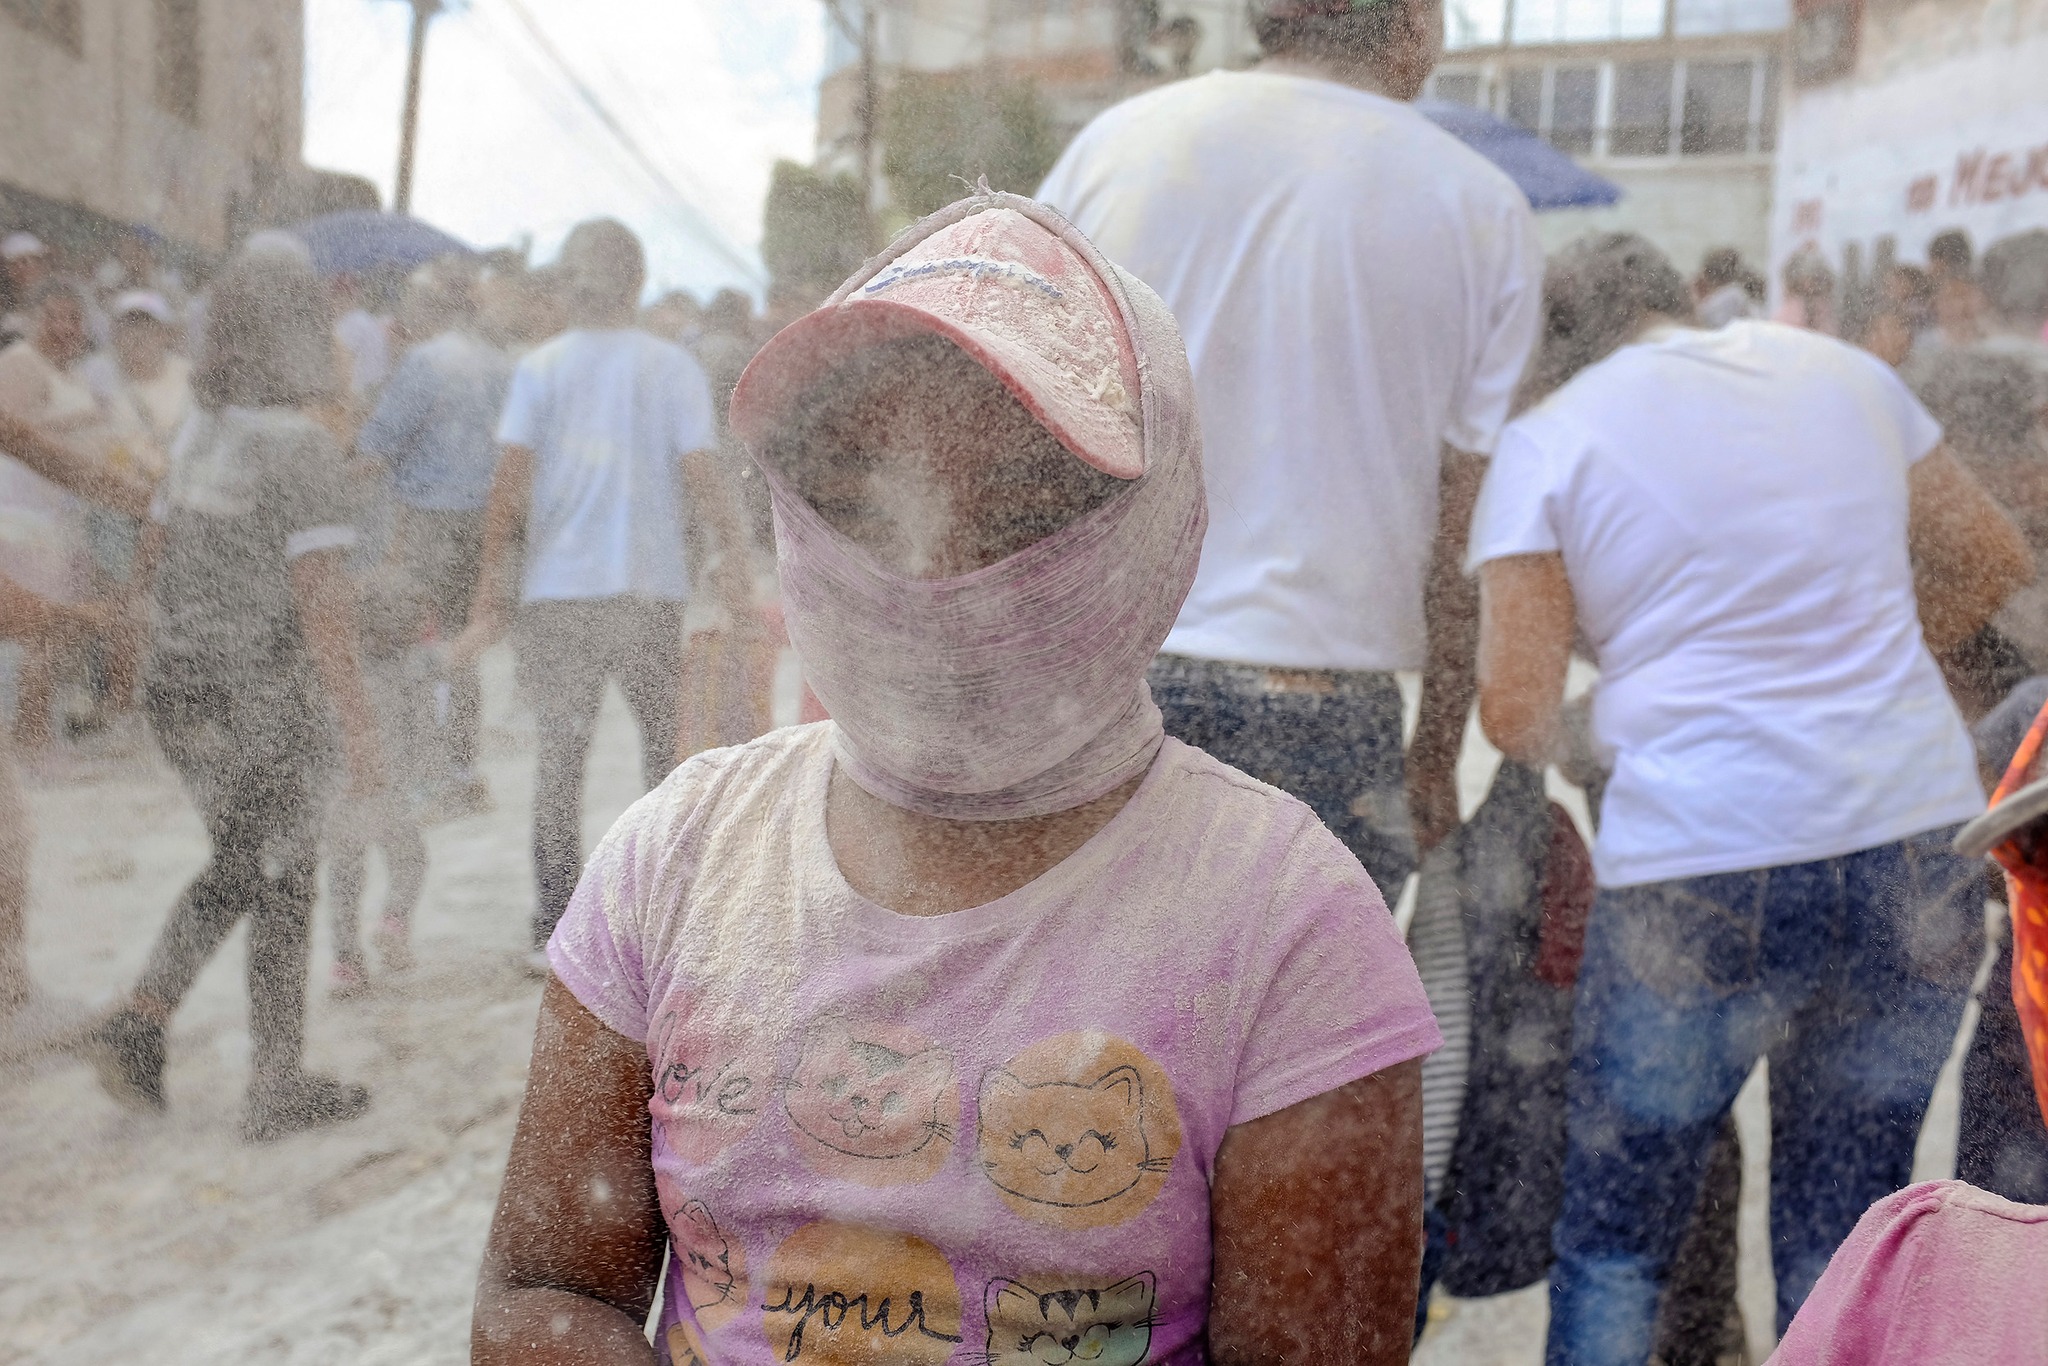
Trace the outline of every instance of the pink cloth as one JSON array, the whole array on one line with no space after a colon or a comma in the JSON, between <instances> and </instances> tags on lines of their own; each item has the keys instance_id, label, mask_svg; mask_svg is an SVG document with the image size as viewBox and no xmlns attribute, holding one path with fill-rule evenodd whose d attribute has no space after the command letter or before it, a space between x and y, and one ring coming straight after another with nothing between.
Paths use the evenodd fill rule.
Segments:
<instances>
[{"instance_id":1,"label":"pink cloth","mask_svg":"<svg viewBox=\"0 0 2048 1366\"><path fill-rule=\"evenodd\" d=\"M823 827L834 728L827 722L696 756L626 814L597 849L548 950L556 975L609 1028L646 1045L653 1084L653 1167L675 1251L657 1338L666 1359L742 1363L841 1361L1022 1363L1068 1359L1062 1341L1078 1338L1093 1366L1201 1362L1210 1277L1209 1176L1226 1130L1434 1049L1441 1037L1391 915L1357 862L1303 804L1169 738L1130 802L1081 849L1029 885L986 905L932 918L898 915L858 895L841 876Z\"/></svg>"},{"instance_id":2,"label":"pink cloth","mask_svg":"<svg viewBox=\"0 0 2048 1366\"><path fill-rule=\"evenodd\" d=\"M1945 1181L1914 1185L1872 1206L1837 1252L1796 1317L1769 1366L1971 1366L2048 1362L2048 1207L2017 1204L1961 1182Z\"/></svg>"},{"instance_id":3,"label":"pink cloth","mask_svg":"<svg viewBox=\"0 0 2048 1366\"><path fill-rule=\"evenodd\" d=\"M962 202L908 230L819 310L764 349L735 393L735 427L752 433L773 419L777 394L795 386L778 345L792 346L822 368L831 355L807 350L806 337L852 338L833 312L884 309L864 295L894 279L948 282L938 297L964 313L983 292L1000 296L1001 310L976 304L971 315L984 330L1001 322L1008 364L1035 353L1047 371L1074 369L1060 384L1041 377L1037 398L1101 411L1064 414L1055 430L1094 431L1120 425L1141 444L1143 474L1106 504L1035 545L969 576L918 580L892 572L831 528L764 463L774 498L780 578L787 627L813 691L836 722L840 760L854 782L897 807L951 819L1011 820L1068 809L1101 796L1147 769L1165 733L1144 676L1191 586L1207 522L1193 377L1172 315L1148 287L1110 264L1057 213L1014 195L988 195ZM1121 356L1131 358L1138 394L1125 393ZM882 315L899 328L906 313L892 304Z\"/></svg>"}]
</instances>

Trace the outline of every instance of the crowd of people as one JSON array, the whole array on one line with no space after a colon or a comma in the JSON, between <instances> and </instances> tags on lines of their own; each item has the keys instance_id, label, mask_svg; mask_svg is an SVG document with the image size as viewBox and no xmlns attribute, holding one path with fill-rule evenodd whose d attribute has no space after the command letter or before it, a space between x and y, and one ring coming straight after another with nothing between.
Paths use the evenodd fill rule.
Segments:
<instances>
[{"instance_id":1,"label":"crowd of people","mask_svg":"<svg viewBox=\"0 0 2048 1366\"><path fill-rule=\"evenodd\" d=\"M1514 182L1411 107L1442 45L1429 1L1270 0L1255 7L1263 62L1155 88L1084 128L1031 199L981 188L902 234L816 310L758 323L745 295L644 297L642 245L616 221L580 224L545 268L501 254L326 276L290 233L257 233L202 282L161 267L146 231L86 271L24 232L0 240L10 292L0 382L0 633L19 644L14 725L0 743L0 1009L25 1022L45 1008L22 955L29 835L16 768L65 735L149 733L203 815L213 858L174 904L134 987L73 1040L117 1098L161 1109L168 1022L231 928L247 919L253 1072L241 1131L256 1142L355 1117L369 1093L301 1065L315 891L325 865L340 995L409 968L430 823L495 809L477 767L483 654L508 639L536 729L530 970L547 981L529 1085L477 1296L478 1362L872 1360L1331 1362L1404 1361L1447 1256L1471 1256L1479 1144L1425 1170L1425 1135L1507 1107L1554 1188L1537 1227L1555 1366L1716 1360L1734 1273L1729 1108L1759 1060L1769 1064L1775 1326L1794 1362L1936 1360L1887 1344L1879 1299L1857 1302L1859 1356L1799 1317L1810 1296L1838 1317L1883 1239L1867 1222L1962 1208L2016 1231L1931 1252L1973 1284L2047 1266L2048 1145L2003 945L1964 1066L1958 1175L1977 1191L1897 1197L1985 953L1987 865L1952 848L2048 696L2048 230L1975 247L1961 232L1847 282L1814 250L1785 264L1777 297L1734 250L1710 252L1692 279L1640 236L1596 233L1547 258ZM1486 1068L1439 1088L1422 1067L1449 1032L1388 911L1416 872L1450 866L1456 906L1502 895L1535 908L1520 968L1567 995L1553 1095L1485 1096ZM1461 836L1459 761L1473 707L1510 773L1559 768L1589 796L1591 855L1570 823L1478 858ZM579 811L594 721L612 683L633 713L648 793L585 859ZM768 681L785 638L802 664L807 726L769 730ZM389 877L365 943L365 864L376 849ZM1590 694L1566 701L1573 656L1598 670Z\"/></svg>"}]
</instances>

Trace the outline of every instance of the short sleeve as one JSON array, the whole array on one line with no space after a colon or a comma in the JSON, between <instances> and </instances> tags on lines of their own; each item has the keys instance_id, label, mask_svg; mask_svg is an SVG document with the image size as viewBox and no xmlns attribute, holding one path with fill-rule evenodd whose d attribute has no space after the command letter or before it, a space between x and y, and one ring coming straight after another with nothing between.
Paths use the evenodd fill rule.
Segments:
<instances>
[{"instance_id":1,"label":"short sleeve","mask_svg":"<svg viewBox=\"0 0 2048 1366\"><path fill-rule=\"evenodd\" d=\"M1487 561L1516 555L1553 553L1563 548L1556 523L1556 500L1561 462L1546 446L1559 435L1542 430L1527 417L1508 426L1489 465L1474 512L1465 568L1471 574Z\"/></svg>"},{"instance_id":2,"label":"short sleeve","mask_svg":"<svg viewBox=\"0 0 2048 1366\"><path fill-rule=\"evenodd\" d=\"M678 371L677 382L672 400L672 426L669 436L676 454L685 454L692 451L714 449L717 445L716 413L708 380L701 365L678 346Z\"/></svg>"},{"instance_id":3,"label":"short sleeve","mask_svg":"<svg viewBox=\"0 0 2048 1366\"><path fill-rule=\"evenodd\" d=\"M1355 858L1311 816L1266 913L1269 930L1261 953L1269 966L1257 978L1261 993L1239 1056L1230 1125L1240 1124L1278 1111L1439 1048L1443 1040L1411 957L1380 894Z\"/></svg>"},{"instance_id":4,"label":"short sleeve","mask_svg":"<svg viewBox=\"0 0 2048 1366\"><path fill-rule=\"evenodd\" d=\"M419 348L407 355L381 393L375 408L357 435L357 449L365 455L395 464L416 438L430 411L432 398L430 362Z\"/></svg>"},{"instance_id":5,"label":"short sleeve","mask_svg":"<svg viewBox=\"0 0 2048 1366\"><path fill-rule=\"evenodd\" d=\"M1516 197L1502 208L1489 227L1482 223L1477 248L1485 257L1476 273L1476 287L1484 291L1478 312L1479 330L1462 389L1454 397L1443 441L1454 448L1482 455L1494 450L1540 332L1544 255L1528 205Z\"/></svg>"},{"instance_id":6,"label":"short sleeve","mask_svg":"<svg viewBox=\"0 0 2048 1366\"><path fill-rule=\"evenodd\" d=\"M648 896L671 822L664 817L673 799L667 782L632 805L602 838L587 862L567 908L545 949L553 972L585 1008L616 1033L643 1044L647 1038L650 994L645 945Z\"/></svg>"},{"instance_id":7,"label":"short sleeve","mask_svg":"<svg viewBox=\"0 0 2048 1366\"><path fill-rule=\"evenodd\" d=\"M522 359L514 371L497 428L496 439L501 445L513 445L538 449L548 416L548 387L543 358L546 353L545 348Z\"/></svg>"}]
</instances>

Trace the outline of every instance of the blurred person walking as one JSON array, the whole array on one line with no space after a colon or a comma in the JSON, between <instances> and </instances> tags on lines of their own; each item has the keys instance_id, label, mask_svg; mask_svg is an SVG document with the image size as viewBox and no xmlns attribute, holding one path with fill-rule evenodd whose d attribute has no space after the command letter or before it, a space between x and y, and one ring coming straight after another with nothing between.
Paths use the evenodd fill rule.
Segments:
<instances>
[{"instance_id":1,"label":"blurred person walking","mask_svg":"<svg viewBox=\"0 0 2048 1366\"><path fill-rule=\"evenodd\" d=\"M513 629L520 683L538 715L533 845L537 892L530 965L545 973L544 946L567 905L582 866L581 804L586 756L607 681L617 681L640 729L643 781L651 788L674 763L683 605L691 594L685 518L692 511L723 546L745 545L731 480L719 469L712 400L702 371L687 353L633 325L646 270L640 240L615 220L592 220L573 229L561 252L572 329L528 354L517 366L496 436L502 448L487 505L482 560L469 626L451 654L458 667L471 667L481 650ZM750 641L753 627L752 588L744 556L727 556L716 583L736 646Z\"/></svg>"},{"instance_id":2,"label":"blurred person walking","mask_svg":"<svg viewBox=\"0 0 2048 1366\"><path fill-rule=\"evenodd\" d=\"M97 398L109 438L108 458L114 467L154 487L168 466L168 450L192 409L191 363L176 350L183 334L169 302L154 291L134 290L115 297L110 311L112 338L109 350L86 359L80 373ZM135 696L143 638L139 597L146 587L138 570L138 520L102 507L87 510L86 527L96 594L121 600L123 623L108 639L101 699L117 711L126 711Z\"/></svg>"},{"instance_id":3,"label":"blurred person walking","mask_svg":"<svg viewBox=\"0 0 2048 1366\"><path fill-rule=\"evenodd\" d=\"M1780 273L1785 297L1772 315L1774 321L1835 336L1840 328L1837 298L1839 280L1815 247L1801 248L1788 260Z\"/></svg>"},{"instance_id":4,"label":"blurred person walking","mask_svg":"<svg viewBox=\"0 0 2048 1366\"><path fill-rule=\"evenodd\" d=\"M0 352L0 410L72 443L92 463L107 464L108 434L100 405L82 370L90 351L84 292L66 280L48 277L31 298L33 332ZM76 604L88 597L90 560L87 539L87 509L76 497L17 461L0 461L0 572L53 603ZM59 638L31 635L23 637L13 729L16 740L27 749L39 749L49 740L58 671L65 651Z\"/></svg>"},{"instance_id":5,"label":"blurred person walking","mask_svg":"<svg viewBox=\"0 0 2048 1366\"><path fill-rule=\"evenodd\" d=\"M1592 712L1595 739L1616 757L1594 851L1598 890L1577 990L1564 1208L1555 1230L1548 1360L1556 1366L1644 1362L1662 1287L1719 1121L1759 1056L1770 1058L1774 1260L1781 1331L1864 1208L1908 1179L1919 1126L1982 953L1978 867L1949 850L1953 827L1983 806L1969 739L1930 654L1972 633L2032 569L2020 534L1941 443L1941 430L1889 368L1846 344L1761 321L1698 330L1684 280L1645 240L1618 233L1584 240L1553 261L1546 289L1548 330L1531 387L1547 396L1504 433L1475 514L1470 561L1482 576L1481 722L1508 756L1539 765L1551 758L1574 631L1590 640L1603 674Z\"/></svg>"},{"instance_id":6,"label":"blurred person walking","mask_svg":"<svg viewBox=\"0 0 2048 1366\"><path fill-rule=\"evenodd\" d=\"M1922 343L1929 349L1969 345L1983 339L1986 333L1987 300L1976 275L1974 250L1967 231L1955 228L1935 235L1928 246L1929 272L1933 287L1933 324L1922 333Z\"/></svg>"},{"instance_id":7,"label":"blurred person walking","mask_svg":"<svg viewBox=\"0 0 2048 1366\"><path fill-rule=\"evenodd\" d=\"M338 442L304 410L324 398L336 375L326 299L308 261L284 245L246 246L212 285L205 345L194 386L198 409L173 449L171 467L152 509L153 647L145 681L145 708L164 754L179 772L208 829L212 860L175 903L132 993L95 1033L93 1053L104 1085L119 1099L154 1109L164 1106L165 1028L201 969L243 917L250 922L247 968L254 1070L240 1132L252 1142L353 1118L369 1104L366 1089L305 1071L301 1063L320 819L329 793L336 725L352 803L373 804L384 786L384 757L357 656L353 588L347 565L357 513Z\"/></svg>"},{"instance_id":8,"label":"blurred person walking","mask_svg":"<svg viewBox=\"0 0 2048 1366\"><path fill-rule=\"evenodd\" d=\"M7 293L4 312L0 312L0 347L28 336L33 327L33 297L41 285L52 276L54 261L47 245L31 232L15 231L0 239L0 280L4 280Z\"/></svg>"},{"instance_id":9,"label":"blurred person walking","mask_svg":"<svg viewBox=\"0 0 2048 1366\"><path fill-rule=\"evenodd\" d=\"M1698 320L1702 327L1716 328L1739 319L1762 317L1766 284L1763 279L1747 266L1736 248L1722 247L1709 250L1703 258L1700 272L1692 284Z\"/></svg>"},{"instance_id":10,"label":"blurred person walking","mask_svg":"<svg viewBox=\"0 0 2048 1366\"><path fill-rule=\"evenodd\" d=\"M1981 279L1987 307L1985 339L1918 358L1906 371L1920 396L1947 429L1950 446L2018 521L2040 568L2048 565L2048 347L2040 339L2048 320L2048 231L2035 230L1996 242L1983 256ZM2026 1082L2021 1027L2011 993L1996 988L2011 979L2014 943L2004 935L1963 1069L1957 1176L1973 1185L2028 1204L2048 1205L2048 1134ZM2037 573L2000 611L1950 669L1953 685L1988 714L1977 728L1991 775L2017 747L2019 734L2048 698L2048 573Z\"/></svg>"},{"instance_id":11,"label":"blurred person walking","mask_svg":"<svg viewBox=\"0 0 2048 1366\"><path fill-rule=\"evenodd\" d=\"M0 1059L56 1045L77 1027L78 1008L43 995L33 985L26 954L26 916L33 829L22 791L11 735L0 726ZM149 489L106 473L91 458L0 409L0 453L46 480L129 515L139 515L147 505ZM0 637L50 639L104 625L104 614L97 604L75 605L52 601L0 571Z\"/></svg>"},{"instance_id":12,"label":"blurred person walking","mask_svg":"<svg viewBox=\"0 0 2048 1366\"><path fill-rule=\"evenodd\" d=\"M1442 11L1433 0L1396 0L1364 8L1343 0L1266 0L1253 8L1265 59L1255 71L1213 73L1153 90L1106 111L1076 137L1040 190L1115 261L1158 289L1181 322L1197 381L1212 518L1197 579L1152 676L1169 733L1305 800L1361 859L1391 903L1417 859L1457 825L1455 766L1470 705L1475 594L1458 570L1472 498L1537 334L1542 256L1526 197L1505 175L1410 106L1442 50ZM1423 671L1421 718L1405 757L1398 670Z\"/></svg>"},{"instance_id":13,"label":"blurred person walking","mask_svg":"<svg viewBox=\"0 0 2048 1366\"><path fill-rule=\"evenodd\" d=\"M408 334L421 338L404 356L356 439L357 452L389 466L398 513L388 558L422 598L438 638L451 642L466 625L482 562L485 508L497 462L496 428L511 381L513 361L478 334L469 278L456 265L426 267L411 279L400 312ZM446 684L449 772L430 776L428 800L447 813L468 814L490 809L490 793L474 768L482 694L473 660L428 685Z\"/></svg>"}]
</instances>

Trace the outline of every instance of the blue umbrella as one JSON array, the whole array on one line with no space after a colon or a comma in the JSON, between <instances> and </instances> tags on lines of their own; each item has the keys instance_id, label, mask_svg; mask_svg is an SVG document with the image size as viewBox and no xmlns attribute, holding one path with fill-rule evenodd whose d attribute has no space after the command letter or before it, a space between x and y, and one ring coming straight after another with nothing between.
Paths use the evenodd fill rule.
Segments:
<instances>
[{"instance_id":1,"label":"blue umbrella","mask_svg":"<svg viewBox=\"0 0 2048 1366\"><path fill-rule=\"evenodd\" d=\"M385 266L406 271L446 255L473 255L471 247L437 228L405 215L363 210L350 210L323 215L294 226L290 231L306 243L316 270L325 275L360 274Z\"/></svg>"},{"instance_id":2,"label":"blue umbrella","mask_svg":"<svg viewBox=\"0 0 2048 1366\"><path fill-rule=\"evenodd\" d=\"M1441 100L1418 100L1417 110L1507 173L1527 196L1534 211L1613 205L1622 196L1620 186L1583 168L1569 156L1527 129L1477 108Z\"/></svg>"}]
</instances>

